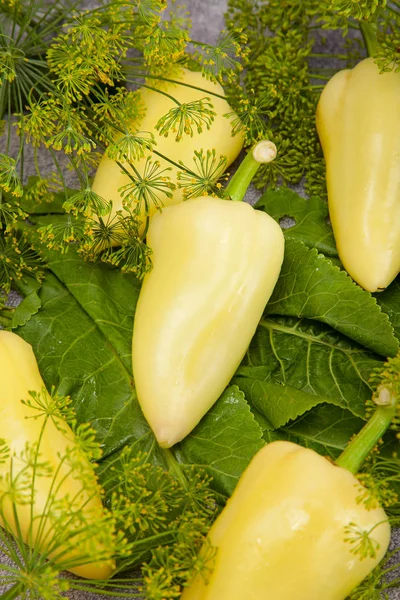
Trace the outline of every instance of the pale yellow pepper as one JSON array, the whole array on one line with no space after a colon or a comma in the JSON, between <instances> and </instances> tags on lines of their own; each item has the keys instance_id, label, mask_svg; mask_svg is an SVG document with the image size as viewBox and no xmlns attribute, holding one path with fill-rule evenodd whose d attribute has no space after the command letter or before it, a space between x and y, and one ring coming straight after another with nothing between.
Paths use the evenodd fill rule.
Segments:
<instances>
[{"instance_id":1,"label":"pale yellow pepper","mask_svg":"<svg viewBox=\"0 0 400 600\"><path fill-rule=\"evenodd\" d=\"M399 108L400 88L400 72L380 73L372 57L359 62L355 69L339 71L328 83L322 93L317 110L317 127L326 160L329 213L340 258L345 268L355 281L368 291L372 292L384 290L400 271L400 112Z\"/></svg>"},{"instance_id":2,"label":"pale yellow pepper","mask_svg":"<svg viewBox=\"0 0 400 600\"><path fill-rule=\"evenodd\" d=\"M362 487L353 474L312 451L289 442L279 441L268 445L258 452L240 479L239 483L228 503L209 532L208 540L217 552L214 559L209 562L210 572L206 580L199 574L182 595L183 600L344 600L381 560L387 550L390 539L390 528L384 511L379 507L368 510L362 501L358 501ZM365 532L371 538L375 555L362 557L356 550Z\"/></svg>"},{"instance_id":3,"label":"pale yellow pepper","mask_svg":"<svg viewBox=\"0 0 400 600\"><path fill-rule=\"evenodd\" d=\"M31 346L14 333L0 330L0 438L4 440L10 450L8 459L0 463L0 524L27 543L45 553L54 534L52 519L57 518L57 512L63 513L57 504L64 501L70 504L72 510L83 513L84 523L68 521L60 524L67 532L65 539L70 535L74 548L56 548L52 554L56 563L58 555L62 565L75 563L69 570L82 577L93 579L107 579L115 568L114 561L109 558L100 560L94 557L112 556L112 547L105 548L102 540L77 534L75 528L89 526L105 516L92 465L81 449L76 447L74 434L65 421L55 414L51 417L46 418L46 409L40 409L39 404L32 399L29 392L36 392L46 404L51 404L38 368ZM36 475L28 481L25 500L14 503L7 491L11 472L15 488L22 486L20 478L26 464L27 453L38 453L38 466L32 468ZM52 472L43 472L42 462L52 468ZM30 501L32 485L34 489L33 508ZM20 400L31 402L31 407ZM71 471L71 463L76 466ZM65 460L69 455L72 460Z\"/></svg>"},{"instance_id":4,"label":"pale yellow pepper","mask_svg":"<svg viewBox=\"0 0 400 600\"><path fill-rule=\"evenodd\" d=\"M196 425L218 398L228 384L246 351L279 275L284 253L284 239L280 226L266 213L255 210L245 203L209 197L200 197L166 208L151 219L146 242L152 250L153 269L145 276L135 314L133 338L133 373L139 401L145 416L161 446L169 447L183 439ZM269 142L260 142L256 147L261 152L250 152L235 175L235 189L241 186L241 198L251 178L252 169L271 159L271 147ZM277 151L273 148L272 158Z\"/></svg>"},{"instance_id":5,"label":"pale yellow pepper","mask_svg":"<svg viewBox=\"0 0 400 600\"><path fill-rule=\"evenodd\" d=\"M180 74L173 78L183 84L165 83L160 92L144 88L140 89L140 97L145 107L145 115L141 121L134 126L141 131L153 133L156 143L155 149L177 164L176 165L148 151L143 158L134 163L135 169L143 176L147 159L150 155L152 161L158 161L162 169L171 168L165 174L177 188L173 192L171 198L160 192L159 201L164 205L177 204L183 200L183 189L178 187L178 173L183 170L178 164L181 159L187 167L197 172L197 168L194 161L194 151L215 149L217 161L221 154L227 158L226 166L232 163L241 151L244 141L243 134L239 131L234 137L232 122L237 118L226 100L212 95L212 93L223 96L224 92L221 84L205 79L200 72L195 72L182 68ZM180 141L175 140L176 132L170 131L167 138L155 128L159 120L171 109L177 106L175 102L165 94L172 96L182 104L206 98L210 101L216 114L209 130L205 126L200 134L195 130L193 136L184 133ZM105 199L113 201L112 210L107 220L113 217L117 211L123 208L120 189L132 181L116 162L104 156L98 168L93 184L93 190ZM136 180L137 177L129 164L122 164ZM156 212L156 206L151 204L148 212L150 216ZM142 219L145 215L144 206L142 206Z\"/></svg>"}]
</instances>

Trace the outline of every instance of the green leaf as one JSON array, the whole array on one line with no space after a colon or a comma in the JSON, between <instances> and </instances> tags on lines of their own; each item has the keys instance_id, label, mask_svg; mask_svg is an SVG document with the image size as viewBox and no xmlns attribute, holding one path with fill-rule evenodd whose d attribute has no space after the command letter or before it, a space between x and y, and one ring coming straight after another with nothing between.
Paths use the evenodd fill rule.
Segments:
<instances>
[{"instance_id":1,"label":"green leaf","mask_svg":"<svg viewBox=\"0 0 400 600\"><path fill-rule=\"evenodd\" d=\"M382 312L375 299L367 292L361 289L346 273L335 266L315 249L309 249L301 242L294 239L286 239L285 255L279 279L266 309L266 315L283 315L316 320L329 325L360 344L383 356L394 356L400 344L393 334L393 329L386 314Z\"/></svg>"},{"instance_id":2,"label":"green leaf","mask_svg":"<svg viewBox=\"0 0 400 600\"><path fill-rule=\"evenodd\" d=\"M55 386L60 395L71 395L79 422L91 422L103 447L103 460L127 445L134 446L137 452L147 452L151 462L166 467L165 453L158 445L140 409L134 388L131 365L131 348L134 312L141 284L134 276L123 274L113 267L100 263L85 263L73 248L65 256L44 248L45 257L52 272L46 277L40 292L42 307L18 332L33 346L46 387ZM260 446L261 432L239 391L231 391L216 404L213 411L179 447L179 462L210 465L215 487L221 494L230 495L242 471ZM217 424L213 429L211 422L231 421L231 426L220 438ZM201 439L208 446L207 462L204 461ZM233 406L241 408L236 422L232 417ZM246 430L246 444L240 444L237 437Z\"/></svg>"},{"instance_id":3,"label":"green leaf","mask_svg":"<svg viewBox=\"0 0 400 600\"><path fill-rule=\"evenodd\" d=\"M286 384L280 384L268 382L257 379L251 379L246 377L240 380L240 387L248 398L251 399L252 404L260 413L266 417L267 423L264 424L265 427L272 430L280 427L324 401L324 397L322 397L304 392Z\"/></svg>"},{"instance_id":4,"label":"green leaf","mask_svg":"<svg viewBox=\"0 0 400 600\"><path fill-rule=\"evenodd\" d=\"M100 327L69 291L53 274L48 274L40 291L42 309L17 332L32 345L45 383L48 388L55 386L57 393L71 396L79 422L90 422L97 431L99 441L102 445L104 457L128 444L136 444L141 452L154 452L154 440L137 403L132 380L132 376L123 359L126 353L124 346L115 346L103 333ZM124 324L110 318L110 301L104 321L112 329L121 329ZM79 262L71 259L72 274L75 284L80 273L86 277L86 267L81 273ZM86 289L92 285L95 289L94 278L85 282ZM92 309L98 304L93 297L91 304ZM124 315L125 322L130 318ZM158 455L156 462L161 462Z\"/></svg>"},{"instance_id":5,"label":"green leaf","mask_svg":"<svg viewBox=\"0 0 400 600\"><path fill-rule=\"evenodd\" d=\"M99 263L94 264L83 260L72 248L67 254L62 255L55 251L44 250L48 266L77 302L81 309L87 314L109 343L111 348L115 351L131 378L132 374L131 347L132 343L133 320L141 285L140 281L133 276L124 274L115 268Z\"/></svg>"},{"instance_id":6,"label":"green leaf","mask_svg":"<svg viewBox=\"0 0 400 600\"><path fill-rule=\"evenodd\" d=\"M30 276L26 276L18 281L18 293L23 297L22 301L18 304L14 310L11 322L10 329L15 329L24 325L28 322L30 318L38 312L41 306L41 301L38 293L41 286L41 282Z\"/></svg>"},{"instance_id":7,"label":"green leaf","mask_svg":"<svg viewBox=\"0 0 400 600\"><path fill-rule=\"evenodd\" d=\"M330 403L350 411L353 415L363 418L365 413L365 401L371 397L371 391L368 381L371 371L382 364L378 358L342 335L327 326L311 321L280 317L263 318L248 351L233 381L243 390L249 403L257 409L265 418L264 429L269 425L273 428L281 427L319 404Z\"/></svg>"},{"instance_id":8,"label":"green leaf","mask_svg":"<svg viewBox=\"0 0 400 600\"><path fill-rule=\"evenodd\" d=\"M30 318L37 313L41 306L41 301L36 291L32 291L34 292L29 293L15 309L12 319L11 324L11 330L16 328L25 325Z\"/></svg>"},{"instance_id":9,"label":"green leaf","mask_svg":"<svg viewBox=\"0 0 400 600\"><path fill-rule=\"evenodd\" d=\"M277 287L267 309L268 314L284 314L318 319L329 324L369 348L383 355L395 355L397 348L390 326L385 318L381 316L379 321L379 312L371 299L367 300L368 293L353 285L351 279L339 274L337 269L327 267L327 263L316 258L317 254L309 255L294 242L301 242L309 248L316 248L318 252L327 256L336 266L340 266L332 229L329 223L328 204L317 196L306 199L286 187L276 190L268 189L255 206L266 212L282 225L286 240L286 255L279 283L281 290ZM397 298L391 285L388 291L375 297L383 312L388 314L394 328L400 333L399 305L400 293ZM322 304L315 299L316 293L326 297L333 307L325 319L320 314ZM285 297L284 308L280 302L278 308L270 304L275 298ZM291 297L291 304L289 308L287 296L300 294L295 305ZM287 226L287 218L295 223L291 226ZM304 292L312 294L312 298L306 299ZM307 281L314 268L314 277ZM303 307L307 300L307 313ZM380 340L381 330L385 339ZM297 265L298 258L302 260L301 264ZM369 324L370 315L374 320ZM286 275L287 283L282 280ZM333 279L336 285L333 291ZM359 319L364 316L364 323ZM337 298L340 293L340 304ZM318 281L318 289L314 287ZM327 301L324 308L328 308Z\"/></svg>"},{"instance_id":10,"label":"green leaf","mask_svg":"<svg viewBox=\"0 0 400 600\"><path fill-rule=\"evenodd\" d=\"M235 386L231 386L223 394L219 400L205 416L198 427L193 431L191 435L180 443L174 448L176 457L180 462L193 464L205 469L215 479L217 491L224 495L231 494L241 474L248 463L249 452L252 456L265 444L262 440L262 431L253 416L242 392Z\"/></svg>"},{"instance_id":11,"label":"green leaf","mask_svg":"<svg viewBox=\"0 0 400 600\"><path fill-rule=\"evenodd\" d=\"M396 337L400 340L400 278L397 278L382 292L374 294L377 302L383 312L387 314L395 333Z\"/></svg>"},{"instance_id":12,"label":"green leaf","mask_svg":"<svg viewBox=\"0 0 400 600\"><path fill-rule=\"evenodd\" d=\"M313 196L308 199L303 198L289 188L282 188L276 190L268 189L256 204L255 208L264 210L279 223L282 224L282 220L289 218L295 224L284 228L285 237L289 237L302 242L310 248L316 248L321 254L337 257L337 251L332 229L329 223L328 204L318 196Z\"/></svg>"},{"instance_id":13,"label":"green leaf","mask_svg":"<svg viewBox=\"0 0 400 600\"><path fill-rule=\"evenodd\" d=\"M284 439L297 443L305 447L310 448L325 456L329 456L334 459L338 457L347 445L351 437L363 427L364 422L348 411L332 405L322 405L299 418L292 424L275 432L275 435L279 435Z\"/></svg>"}]
</instances>

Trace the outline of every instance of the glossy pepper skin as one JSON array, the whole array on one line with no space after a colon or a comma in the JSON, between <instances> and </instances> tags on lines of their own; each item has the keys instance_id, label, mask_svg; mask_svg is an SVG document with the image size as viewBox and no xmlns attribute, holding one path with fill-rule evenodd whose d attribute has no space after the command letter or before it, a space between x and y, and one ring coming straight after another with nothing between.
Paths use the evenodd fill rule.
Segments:
<instances>
[{"instance_id":1,"label":"glossy pepper skin","mask_svg":"<svg viewBox=\"0 0 400 600\"><path fill-rule=\"evenodd\" d=\"M58 417L54 417L57 427L52 418L48 419L43 431L44 413L23 404L21 400L30 400L30 392L44 393L45 388L31 346L14 333L0 330L0 438L4 439L10 450L10 456L15 455L12 468L14 480L18 475L18 467L22 468L24 464L19 458L23 453L27 443L32 448L35 443L39 443L40 459L51 465L58 474L55 480L53 476L37 476L35 483L35 497L32 521L30 503L16 505L19 527L25 541L35 546L35 539L38 534L38 528L42 526L41 540L46 539L46 533L51 536L52 526L48 517L41 526L40 515L46 514L46 505L48 498L55 494L52 484L57 486L56 499L61 500L68 497L77 508L83 507L87 523L92 523L103 516L103 510L92 467L82 450L74 453L74 460L79 461L79 471L71 473L70 466L61 460L74 446L74 435L67 423ZM71 568L72 572L82 577L93 579L106 579L111 575L115 566L112 560L97 562L88 560L94 550L78 537L76 537L78 556L84 554L84 565ZM0 523L19 537L13 510L13 505L7 497L2 497L2 512L5 516L7 523ZM0 476L8 477L10 470L10 458L0 465ZM92 539L87 544L94 544L96 551L103 549L101 544ZM71 527L71 537L75 533L70 523L65 523L65 527ZM61 557L65 565L66 556ZM29 531L31 527L33 532L30 537ZM85 482L80 478L85 475Z\"/></svg>"},{"instance_id":2,"label":"glossy pepper skin","mask_svg":"<svg viewBox=\"0 0 400 600\"><path fill-rule=\"evenodd\" d=\"M344 600L382 559L390 542L390 528L384 511L380 508L369 510L355 499L360 495L360 484L350 472L333 464L313 451L289 442L272 442L257 453L242 476L231 498L209 532L209 540L216 550L214 567L206 583L199 575L182 594L181 600L322 600ZM345 528L351 524L370 532L370 536L379 544L375 558L363 558L351 552L353 545L344 539L350 537Z\"/></svg>"},{"instance_id":3,"label":"glossy pepper skin","mask_svg":"<svg viewBox=\"0 0 400 600\"><path fill-rule=\"evenodd\" d=\"M317 110L317 128L326 161L329 211L339 255L346 270L360 286L371 292L384 290L400 271L400 112L399 108L400 86L400 72L380 73L373 59L367 58L359 63L354 69L340 71L329 81L322 93Z\"/></svg>"},{"instance_id":4,"label":"glossy pepper skin","mask_svg":"<svg viewBox=\"0 0 400 600\"><path fill-rule=\"evenodd\" d=\"M196 425L221 394L233 375L246 351L277 280L283 258L284 242L282 231L278 224L265 213L256 211L248 204L209 197L199 197L165 209L152 218L147 237L147 244L152 248L153 269L144 279L135 315L133 339L133 373L139 401L143 411L161 447L169 447L183 439Z\"/></svg>"},{"instance_id":5,"label":"glossy pepper skin","mask_svg":"<svg viewBox=\"0 0 400 600\"><path fill-rule=\"evenodd\" d=\"M201 134L195 131L193 135L184 134L180 141L175 141L175 134L172 130L167 137L163 136L155 128L158 121L171 109L176 107L176 103L165 95L156 91L143 88L139 93L146 110L144 118L136 126L139 130L152 133L156 141L156 150L176 163L182 160L187 167L197 171L194 161L194 151L201 149L205 151L215 149L217 160L221 154L227 158L227 166L234 161L242 149L244 140L241 131L232 137L232 122L235 118L234 113L229 117L223 116L234 112L226 100L207 94L207 91L224 96L223 87L216 82L208 81L198 72L182 69L176 78L186 85L201 88L201 90L172 83L165 84L162 90L183 104L208 97L216 114L209 130L205 126ZM118 190L132 181L114 160L103 157L96 173L92 190L107 200L113 201L110 217L123 208L121 195ZM147 152L145 157L135 162L135 169L143 176L147 157L159 162L162 169L172 169L165 173L174 185L178 184L177 174L181 169L157 155ZM176 188L169 199L165 194L160 194L160 200L164 206L181 202L183 198L183 189ZM150 216L156 212L157 208L153 203L148 210ZM123 165L136 178L135 174L128 164ZM144 220L144 210L142 216Z\"/></svg>"}]
</instances>

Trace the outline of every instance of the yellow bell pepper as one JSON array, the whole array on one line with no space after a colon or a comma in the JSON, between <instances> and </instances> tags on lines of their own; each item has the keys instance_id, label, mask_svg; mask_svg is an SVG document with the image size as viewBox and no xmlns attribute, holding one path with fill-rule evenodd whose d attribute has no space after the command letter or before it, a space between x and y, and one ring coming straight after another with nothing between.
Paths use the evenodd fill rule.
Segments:
<instances>
[{"instance_id":1,"label":"yellow bell pepper","mask_svg":"<svg viewBox=\"0 0 400 600\"><path fill-rule=\"evenodd\" d=\"M194 160L194 151L202 149L205 151L215 149L217 158L222 155L227 158L227 166L233 162L243 147L244 140L241 131L232 137L232 122L235 116L227 101L211 94L224 95L223 87L218 83L206 80L200 73L183 69L175 79L182 82L182 85L171 83L164 84L160 92L144 88L139 93L146 110L145 116L136 126L142 131L151 133L155 136L157 152L169 158L175 165L157 155L147 152L143 158L135 162L134 167L142 177L145 171L146 161L150 155L153 161L158 161L162 169L171 168L166 174L174 185L178 186L178 172L183 170L177 165L181 159L188 168L197 172ZM173 97L182 104L208 98L213 106L213 110L216 114L209 130L204 126L202 133L195 132L193 137L185 133L179 141L175 141L176 134L172 130L167 137L155 128L159 120L177 105L168 95ZM92 190L104 198L113 202L110 218L119 210L123 209L122 198L119 190L131 181L129 177L115 161L103 156L92 185ZM177 187L170 198L160 192L159 201L164 205L175 204L183 201L183 189ZM149 206L149 215L156 213L156 205ZM133 170L127 163L123 166L136 178ZM144 206L141 217L145 216ZM231 113L230 117L223 116Z\"/></svg>"},{"instance_id":2,"label":"yellow bell pepper","mask_svg":"<svg viewBox=\"0 0 400 600\"><path fill-rule=\"evenodd\" d=\"M246 351L279 275L284 251L284 239L280 226L264 212L255 211L249 204L210 197L200 197L166 208L151 219L146 242L152 250L153 269L144 279L135 315L133 339L133 373L140 405L160 445L167 448L183 439L196 425L221 394L233 375ZM269 142L260 142L243 162L227 190L231 195L241 188L235 199L242 198L252 176L261 162L269 162L276 152Z\"/></svg>"},{"instance_id":3,"label":"yellow bell pepper","mask_svg":"<svg viewBox=\"0 0 400 600\"><path fill-rule=\"evenodd\" d=\"M96 539L95 528L91 538L78 532L82 529L95 524L105 516L92 465L80 447L75 444L75 436L65 421L51 409L47 411L46 405L51 407L52 401L45 389L31 346L18 336L10 332L0 330L0 436L9 449L9 456L0 463L0 525L40 552L50 553L52 559L77 575L92 579L107 579L115 568L114 561L109 558L112 554L112 547L105 547L105 540ZM61 527L64 531L62 538L72 542L68 547L53 547L52 538L57 539L55 527ZM76 512L76 518L63 519L63 502L68 508L68 515ZM28 460L33 461L31 468L27 468ZM35 401L30 392L37 395Z\"/></svg>"},{"instance_id":4,"label":"yellow bell pepper","mask_svg":"<svg viewBox=\"0 0 400 600\"><path fill-rule=\"evenodd\" d=\"M355 69L339 71L328 83L322 93L317 110L317 127L326 162L329 212L340 258L345 268L357 283L370 292L383 291L400 271L400 113L399 108L400 86L400 72L380 73L372 57L359 62Z\"/></svg>"},{"instance_id":5,"label":"yellow bell pepper","mask_svg":"<svg viewBox=\"0 0 400 600\"><path fill-rule=\"evenodd\" d=\"M379 506L370 510L357 500L360 493L360 485L355 476L345 469L335 465L315 452L289 442L279 441L268 445L258 452L242 476L232 496L209 532L209 541L217 550L207 582L200 574L183 593L181 600L344 600L381 560L387 550L390 539L390 528L384 511ZM368 532L376 554L363 557L354 552L363 532Z\"/></svg>"}]
</instances>

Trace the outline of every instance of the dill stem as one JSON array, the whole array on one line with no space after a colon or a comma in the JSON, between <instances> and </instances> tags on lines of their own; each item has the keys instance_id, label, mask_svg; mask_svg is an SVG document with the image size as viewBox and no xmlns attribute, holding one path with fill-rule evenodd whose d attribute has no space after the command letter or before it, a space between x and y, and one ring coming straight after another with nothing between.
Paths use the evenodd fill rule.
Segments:
<instances>
[{"instance_id":1,"label":"dill stem","mask_svg":"<svg viewBox=\"0 0 400 600\"><path fill-rule=\"evenodd\" d=\"M336 461L337 465L346 469L355 474L359 471L365 459L379 441L390 425L397 409L397 400L391 393L387 387L382 386L379 390L379 396L377 402L378 406L370 419L363 428L351 441Z\"/></svg>"},{"instance_id":2,"label":"dill stem","mask_svg":"<svg viewBox=\"0 0 400 600\"><path fill-rule=\"evenodd\" d=\"M187 489L187 483L186 478L180 466L172 452L169 448L162 448L163 453L168 467L169 469L180 483L183 485L184 489Z\"/></svg>"},{"instance_id":3,"label":"dill stem","mask_svg":"<svg viewBox=\"0 0 400 600\"><path fill-rule=\"evenodd\" d=\"M349 57L346 55L331 53L325 53L321 52L323 53L310 53L308 56L311 58L330 58L342 60L348 60Z\"/></svg>"},{"instance_id":4,"label":"dill stem","mask_svg":"<svg viewBox=\"0 0 400 600\"><path fill-rule=\"evenodd\" d=\"M7 99L7 94L9 83L6 81L1 84L0 86L0 120L1 118L2 120L6 113L8 98Z\"/></svg>"},{"instance_id":5,"label":"dill stem","mask_svg":"<svg viewBox=\"0 0 400 600\"><path fill-rule=\"evenodd\" d=\"M331 79L332 75L325 75L314 73L310 73L310 79L316 79L321 80L328 81Z\"/></svg>"},{"instance_id":6,"label":"dill stem","mask_svg":"<svg viewBox=\"0 0 400 600\"><path fill-rule=\"evenodd\" d=\"M92 593L94 592L98 595L106 595L107 597L128 598L143 598L143 591L132 592L128 589L127 591L121 590L121 592L107 589L109 588L103 589L96 587L91 587L83 585L76 585L75 583L72 589L78 591L83 591L88 593Z\"/></svg>"},{"instance_id":7,"label":"dill stem","mask_svg":"<svg viewBox=\"0 0 400 600\"><path fill-rule=\"evenodd\" d=\"M248 153L231 179L225 190L230 199L236 201L242 201L253 178L261 165L271 162L276 156L277 151L275 144L266 140L262 140L255 145Z\"/></svg>"},{"instance_id":8,"label":"dill stem","mask_svg":"<svg viewBox=\"0 0 400 600\"><path fill-rule=\"evenodd\" d=\"M19 596L24 592L24 588L22 584L19 582L14 584L11 588L2 594L0 595L0 599L3 600L13 600Z\"/></svg>"},{"instance_id":9,"label":"dill stem","mask_svg":"<svg viewBox=\"0 0 400 600\"><path fill-rule=\"evenodd\" d=\"M145 83L142 87L163 95L171 100L176 104L181 107L181 103L171 95L164 91L157 88L155 88L146 84Z\"/></svg>"},{"instance_id":10,"label":"dill stem","mask_svg":"<svg viewBox=\"0 0 400 600\"><path fill-rule=\"evenodd\" d=\"M227 100L226 96L209 90L205 90L204 88L197 86L185 83L182 81L165 77L159 76L154 75L143 72L143 73L138 72L136 75L138 79L146 78L147 79L155 79L157 80L175 84L175 85L192 89L203 92L208 95L209 95L225 100ZM137 83L133 80L127 79L127 82L132 83Z\"/></svg>"},{"instance_id":11,"label":"dill stem","mask_svg":"<svg viewBox=\"0 0 400 600\"><path fill-rule=\"evenodd\" d=\"M154 148L153 153L153 154L165 160L172 165L181 170L186 172L187 173L196 177L196 173L195 173L190 169L183 164L180 164L175 161L174 161L167 156L159 152L155 149Z\"/></svg>"}]
</instances>

